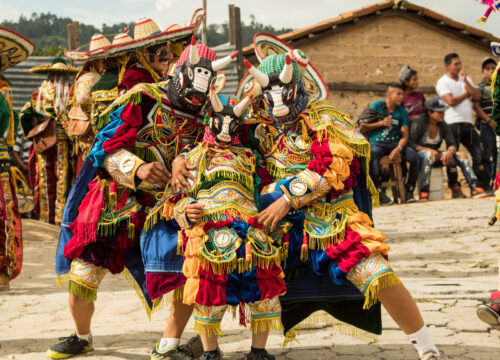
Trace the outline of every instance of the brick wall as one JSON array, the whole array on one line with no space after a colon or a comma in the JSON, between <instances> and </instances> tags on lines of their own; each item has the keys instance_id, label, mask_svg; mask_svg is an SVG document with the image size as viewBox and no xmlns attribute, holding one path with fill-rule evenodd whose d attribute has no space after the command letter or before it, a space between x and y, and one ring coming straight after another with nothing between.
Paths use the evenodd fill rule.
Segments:
<instances>
[{"instance_id":1,"label":"brick wall","mask_svg":"<svg viewBox=\"0 0 500 360\"><path fill-rule=\"evenodd\" d=\"M421 21L396 16L386 17L381 16L369 21L356 23L350 29L319 39L312 38L305 44L300 44L299 48L305 51L312 62L327 82L386 83L397 80L397 75L401 67L407 64L419 71L420 86L434 86L439 78L444 74L443 58L447 53L456 52L461 56L465 69L470 77L477 83L481 80L480 63L485 56L492 56L487 49L458 36L441 31L434 26L426 24ZM331 103L354 117L358 116L367 104L384 96L382 92L364 91L348 91L336 90L331 92L329 99Z\"/></svg>"}]
</instances>

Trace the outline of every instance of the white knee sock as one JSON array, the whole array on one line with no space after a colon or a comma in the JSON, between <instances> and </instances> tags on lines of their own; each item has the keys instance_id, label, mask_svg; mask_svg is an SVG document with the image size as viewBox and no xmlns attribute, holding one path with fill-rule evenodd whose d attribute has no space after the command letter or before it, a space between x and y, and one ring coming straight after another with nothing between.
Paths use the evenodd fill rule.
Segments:
<instances>
[{"instance_id":1,"label":"white knee sock","mask_svg":"<svg viewBox=\"0 0 500 360\"><path fill-rule=\"evenodd\" d=\"M411 342L414 346L418 352L420 357L425 352L430 350L436 352L434 353L439 354L439 352L435 345L427 328L425 324L420 330L415 333L408 335Z\"/></svg>"},{"instance_id":2,"label":"white knee sock","mask_svg":"<svg viewBox=\"0 0 500 360\"><path fill-rule=\"evenodd\" d=\"M77 333L78 338L82 339L83 340L87 340L89 343L90 345L92 342L92 335L90 331L88 334L79 334Z\"/></svg>"},{"instance_id":3,"label":"white knee sock","mask_svg":"<svg viewBox=\"0 0 500 360\"><path fill-rule=\"evenodd\" d=\"M179 346L180 340L180 338L161 338L158 348L158 350L162 352L172 348L175 349Z\"/></svg>"}]
</instances>

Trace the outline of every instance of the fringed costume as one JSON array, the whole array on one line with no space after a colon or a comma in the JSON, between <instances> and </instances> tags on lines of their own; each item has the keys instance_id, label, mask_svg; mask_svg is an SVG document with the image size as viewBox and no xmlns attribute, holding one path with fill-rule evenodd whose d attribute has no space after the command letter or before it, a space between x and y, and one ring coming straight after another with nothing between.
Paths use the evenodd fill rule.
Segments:
<instances>
[{"instance_id":1,"label":"fringed costume","mask_svg":"<svg viewBox=\"0 0 500 360\"><path fill-rule=\"evenodd\" d=\"M378 291L401 284L387 260L389 248L384 242L385 236L373 227L370 217L371 199L370 194L376 194L375 189L368 175L370 145L355 128L348 116L321 99L309 99L302 80L307 58L300 50L292 50L288 54L272 55L260 59L261 63L258 70L247 63L250 72L263 88L263 94L267 104L267 113L262 119L249 119L264 122L256 126L249 140L265 159L266 168L271 178L261 191L261 209L265 208L283 195L292 209L282 221L276 233L271 236L284 251L283 266L287 275L287 294L282 298L283 312L282 320L289 340L293 335L293 330L309 323L295 326L318 310L323 310L338 319L373 333L381 333L379 306L375 307ZM282 87L283 94L277 93L273 85L279 83ZM357 330L346 330L351 334L356 334ZM359 204L366 212L359 211ZM289 108L288 114L282 110Z\"/></svg>"},{"instance_id":2,"label":"fringed costume","mask_svg":"<svg viewBox=\"0 0 500 360\"><path fill-rule=\"evenodd\" d=\"M62 58L55 58L53 65L41 65L29 70L34 73L49 73L49 79L44 81L36 92L31 95L30 101L26 103L21 112L21 121L25 134L30 135L30 130L35 126L47 122L46 128L50 127L50 122L55 122L56 140L51 147L46 147L39 153L33 151L29 166L30 178L30 186L34 186L35 207L34 211L41 221L60 224L62 220L62 214L73 177L73 166L71 156L71 141L67 134L68 120L67 114L69 107L72 90L72 85L66 74L77 73L77 69L71 66L67 66Z\"/></svg>"},{"instance_id":3,"label":"fringed costume","mask_svg":"<svg viewBox=\"0 0 500 360\"><path fill-rule=\"evenodd\" d=\"M0 27L0 132L0 291L9 289L9 281L18 276L21 271L23 258L23 250L21 221L16 194L16 173L10 166L10 156L9 152L13 149L18 131L19 121L18 113L13 108L13 99L10 82L3 76L1 72L22 62L34 51L35 47L31 41L18 33L4 27Z\"/></svg>"}]
</instances>

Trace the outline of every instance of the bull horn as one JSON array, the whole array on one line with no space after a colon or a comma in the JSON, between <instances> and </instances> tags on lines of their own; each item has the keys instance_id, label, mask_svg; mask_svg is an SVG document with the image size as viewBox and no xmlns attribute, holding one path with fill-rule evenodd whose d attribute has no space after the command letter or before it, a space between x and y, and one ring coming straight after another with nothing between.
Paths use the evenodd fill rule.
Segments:
<instances>
[{"instance_id":1,"label":"bull horn","mask_svg":"<svg viewBox=\"0 0 500 360\"><path fill-rule=\"evenodd\" d=\"M222 69L228 65L237 55L240 52L238 51L237 51L233 53L232 54L225 57L224 58L212 61L212 68L214 72L216 72Z\"/></svg>"},{"instance_id":2,"label":"bull horn","mask_svg":"<svg viewBox=\"0 0 500 360\"><path fill-rule=\"evenodd\" d=\"M253 96L254 95L250 94L241 101L235 106L234 105L233 111L236 117L241 117L241 116L247 107L250 103Z\"/></svg>"},{"instance_id":3,"label":"bull horn","mask_svg":"<svg viewBox=\"0 0 500 360\"><path fill-rule=\"evenodd\" d=\"M217 94L212 86L210 86L210 100L214 111L216 112L220 112L223 110L223 106Z\"/></svg>"},{"instance_id":4,"label":"bull horn","mask_svg":"<svg viewBox=\"0 0 500 360\"><path fill-rule=\"evenodd\" d=\"M200 58L197 49L196 43L196 39L194 35L192 37L189 55L189 60L192 65L197 65L200 60Z\"/></svg>"},{"instance_id":5,"label":"bull horn","mask_svg":"<svg viewBox=\"0 0 500 360\"><path fill-rule=\"evenodd\" d=\"M287 54L286 57L285 64L279 76L280 81L285 84L287 84L291 82L293 75L293 68L292 61L290 55Z\"/></svg>"},{"instance_id":6,"label":"bull horn","mask_svg":"<svg viewBox=\"0 0 500 360\"><path fill-rule=\"evenodd\" d=\"M260 71L256 68L249 62L245 59L244 62L245 67L247 68L249 72L261 86L263 88L267 87L269 83L269 79L268 75Z\"/></svg>"}]
</instances>

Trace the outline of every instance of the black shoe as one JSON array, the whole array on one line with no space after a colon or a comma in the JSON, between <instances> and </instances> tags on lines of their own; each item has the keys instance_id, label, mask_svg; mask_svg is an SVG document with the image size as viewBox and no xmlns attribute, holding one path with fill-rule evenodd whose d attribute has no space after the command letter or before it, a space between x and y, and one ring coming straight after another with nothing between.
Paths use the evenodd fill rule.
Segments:
<instances>
[{"instance_id":1,"label":"black shoe","mask_svg":"<svg viewBox=\"0 0 500 360\"><path fill-rule=\"evenodd\" d=\"M179 346L177 349L172 348L168 349L162 352L158 348L160 343L157 343L154 349L151 354L151 360L194 360L195 358L188 348L181 349Z\"/></svg>"},{"instance_id":2,"label":"black shoe","mask_svg":"<svg viewBox=\"0 0 500 360\"><path fill-rule=\"evenodd\" d=\"M379 201L381 205L385 205L386 206L394 204L394 203L393 199L390 198L386 195L385 190L379 190Z\"/></svg>"},{"instance_id":3,"label":"black shoe","mask_svg":"<svg viewBox=\"0 0 500 360\"><path fill-rule=\"evenodd\" d=\"M264 349L265 350L256 351L252 351L248 354L246 355L246 359L249 360L275 360L275 358L274 356L270 354Z\"/></svg>"},{"instance_id":4,"label":"black shoe","mask_svg":"<svg viewBox=\"0 0 500 360\"><path fill-rule=\"evenodd\" d=\"M75 333L67 337L62 337L58 339L61 341L53 345L48 349L46 353L50 358L55 359L64 359L69 358L76 355L86 353L94 350L90 342L86 340L79 338Z\"/></svg>"},{"instance_id":5,"label":"black shoe","mask_svg":"<svg viewBox=\"0 0 500 360\"><path fill-rule=\"evenodd\" d=\"M466 196L462 191L460 186L454 186L452 189L452 198L455 199L462 198L466 198Z\"/></svg>"},{"instance_id":6,"label":"black shoe","mask_svg":"<svg viewBox=\"0 0 500 360\"><path fill-rule=\"evenodd\" d=\"M215 352L204 352L202 356L201 358L200 356L200 360L220 360L222 359L221 355L219 351Z\"/></svg>"},{"instance_id":7,"label":"black shoe","mask_svg":"<svg viewBox=\"0 0 500 360\"><path fill-rule=\"evenodd\" d=\"M417 201L414 197L413 191L407 190L406 191L406 203L408 203L408 204L417 202Z\"/></svg>"}]
</instances>

